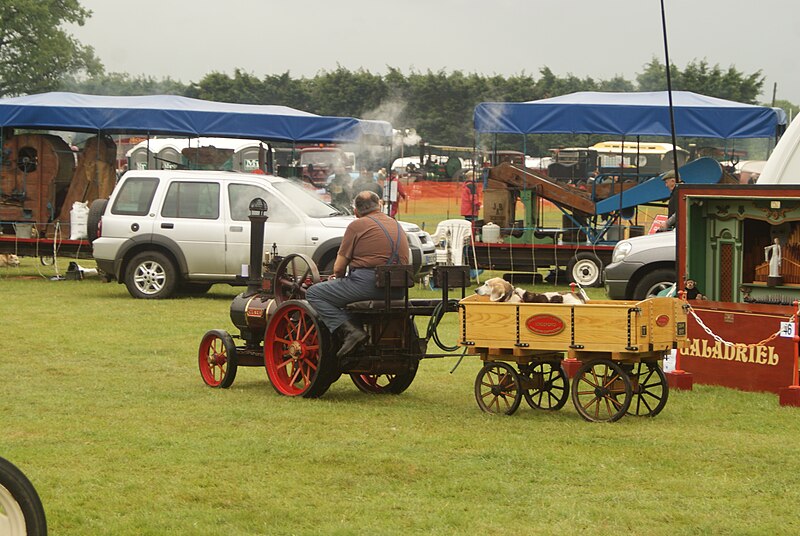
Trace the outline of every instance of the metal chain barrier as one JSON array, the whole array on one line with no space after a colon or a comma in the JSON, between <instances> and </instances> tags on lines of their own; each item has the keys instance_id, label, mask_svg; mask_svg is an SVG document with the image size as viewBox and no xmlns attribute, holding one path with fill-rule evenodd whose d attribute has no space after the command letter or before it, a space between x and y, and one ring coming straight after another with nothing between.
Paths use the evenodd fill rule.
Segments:
<instances>
[{"instance_id":1,"label":"metal chain barrier","mask_svg":"<svg viewBox=\"0 0 800 536\"><path fill-rule=\"evenodd\" d=\"M779 330L768 337L756 343L751 343L747 344L730 342L723 339L719 336L713 333L711 329L704 324L704 323L695 312L691 305L688 305L689 312L701 328L716 341L730 347L735 346L741 346L750 347L764 345L778 337L782 331ZM788 321L794 324L796 320L797 312L790 317Z\"/></svg>"}]
</instances>

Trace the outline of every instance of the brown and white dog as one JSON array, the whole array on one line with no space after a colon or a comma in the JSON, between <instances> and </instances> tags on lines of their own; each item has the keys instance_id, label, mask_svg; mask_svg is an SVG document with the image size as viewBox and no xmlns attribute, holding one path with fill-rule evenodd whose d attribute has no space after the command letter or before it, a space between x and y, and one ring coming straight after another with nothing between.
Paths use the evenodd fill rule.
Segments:
<instances>
[{"instance_id":1,"label":"brown and white dog","mask_svg":"<svg viewBox=\"0 0 800 536\"><path fill-rule=\"evenodd\" d=\"M572 292L566 292L562 293L556 292L536 293L528 291L519 287L515 288L507 281L502 278L497 277L489 279L481 286L475 289L475 293L479 295L489 296L490 301L496 302L527 303L549 303L582 304L586 302L579 294Z\"/></svg>"},{"instance_id":2,"label":"brown and white dog","mask_svg":"<svg viewBox=\"0 0 800 536\"><path fill-rule=\"evenodd\" d=\"M20 264L19 257L14 254L0 254L0 267L18 267Z\"/></svg>"}]
</instances>

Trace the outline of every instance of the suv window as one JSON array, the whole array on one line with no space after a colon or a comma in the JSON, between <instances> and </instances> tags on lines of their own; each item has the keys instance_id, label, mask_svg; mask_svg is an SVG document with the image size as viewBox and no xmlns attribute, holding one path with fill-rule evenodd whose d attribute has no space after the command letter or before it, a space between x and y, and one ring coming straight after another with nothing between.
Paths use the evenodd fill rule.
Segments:
<instances>
[{"instance_id":1,"label":"suv window","mask_svg":"<svg viewBox=\"0 0 800 536\"><path fill-rule=\"evenodd\" d=\"M219 215L219 196L220 188L218 183L186 182L174 181L169 187L163 205L161 213L162 217L203 219L217 219Z\"/></svg>"},{"instance_id":2,"label":"suv window","mask_svg":"<svg viewBox=\"0 0 800 536\"><path fill-rule=\"evenodd\" d=\"M159 182L158 178L137 178L139 177L126 180L116 198L111 210L111 214L128 215L135 215L140 216L148 214L150 206Z\"/></svg>"},{"instance_id":3,"label":"suv window","mask_svg":"<svg viewBox=\"0 0 800 536\"><path fill-rule=\"evenodd\" d=\"M228 186L228 191L231 219L241 221L248 221L249 213L249 205L252 199L259 197L263 198L267 202L268 208L268 222L279 223L297 223L299 220L289 207L280 199L270 192L261 187L250 185L233 183Z\"/></svg>"},{"instance_id":4,"label":"suv window","mask_svg":"<svg viewBox=\"0 0 800 536\"><path fill-rule=\"evenodd\" d=\"M338 210L332 206L320 200L318 196L299 186L287 181L273 183L273 186L284 196L292 200L295 206L302 211L308 216L314 218L322 218L340 214Z\"/></svg>"}]
</instances>

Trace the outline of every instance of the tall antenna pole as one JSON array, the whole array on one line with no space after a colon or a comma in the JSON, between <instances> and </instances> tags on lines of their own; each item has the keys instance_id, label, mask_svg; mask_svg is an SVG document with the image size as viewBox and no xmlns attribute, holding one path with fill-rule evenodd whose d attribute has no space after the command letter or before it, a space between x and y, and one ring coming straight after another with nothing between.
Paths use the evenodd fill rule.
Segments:
<instances>
[{"instance_id":1,"label":"tall antenna pole","mask_svg":"<svg viewBox=\"0 0 800 536\"><path fill-rule=\"evenodd\" d=\"M673 146L673 168L677 179L678 175L678 168L676 146L677 148L676 138L676 134L673 103L670 64L668 48L666 20L664 4L664 0L660 0L661 8L662 28L664 45L666 68L667 89L668 95L670 120L672 144Z\"/></svg>"}]
</instances>

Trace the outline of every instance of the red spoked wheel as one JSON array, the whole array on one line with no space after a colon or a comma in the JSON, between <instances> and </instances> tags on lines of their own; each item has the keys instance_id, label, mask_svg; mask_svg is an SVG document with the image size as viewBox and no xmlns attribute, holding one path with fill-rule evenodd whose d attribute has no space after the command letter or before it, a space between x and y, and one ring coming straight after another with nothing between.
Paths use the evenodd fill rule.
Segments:
<instances>
[{"instance_id":1,"label":"red spoked wheel","mask_svg":"<svg viewBox=\"0 0 800 536\"><path fill-rule=\"evenodd\" d=\"M236 348L232 338L228 333L222 330L211 330L205 334L200 344L198 357L200 373L203 380L208 386L216 388L227 388L231 386L235 378L238 366L236 354Z\"/></svg>"},{"instance_id":2,"label":"red spoked wheel","mask_svg":"<svg viewBox=\"0 0 800 536\"><path fill-rule=\"evenodd\" d=\"M413 360L408 371L396 374L350 374L351 379L358 389L363 392L369 394L399 394L403 392L410 386L414 379L418 368L418 361Z\"/></svg>"},{"instance_id":3,"label":"red spoked wheel","mask_svg":"<svg viewBox=\"0 0 800 536\"><path fill-rule=\"evenodd\" d=\"M407 352L408 364L408 370L392 374L362 374L354 373L350 374L351 379L357 388L361 391L368 394L399 394L405 391L412 384L418 370L419 362L423 353L419 344L419 336L416 326L410 321L402 343Z\"/></svg>"},{"instance_id":4,"label":"red spoked wheel","mask_svg":"<svg viewBox=\"0 0 800 536\"><path fill-rule=\"evenodd\" d=\"M302 254L290 254L281 261L276 269L273 288L276 302L280 304L289 300L305 299L306 291L309 286L320 281L318 268L311 258Z\"/></svg>"},{"instance_id":5,"label":"red spoked wheel","mask_svg":"<svg viewBox=\"0 0 800 536\"><path fill-rule=\"evenodd\" d=\"M628 376L622 368L615 362L604 359L596 359L587 362L582 365L573 379L572 394L573 402L577 411L585 420L593 422L614 422L624 416L630 405L632 397L632 387Z\"/></svg>"},{"instance_id":6,"label":"red spoked wheel","mask_svg":"<svg viewBox=\"0 0 800 536\"><path fill-rule=\"evenodd\" d=\"M314 311L306 302L291 300L280 305L271 318L267 327L264 343L264 354L266 371L273 388L279 393L286 396L299 396L310 398L321 396L330 387L336 371L335 356L330 352L329 333L318 320Z\"/></svg>"}]
</instances>

